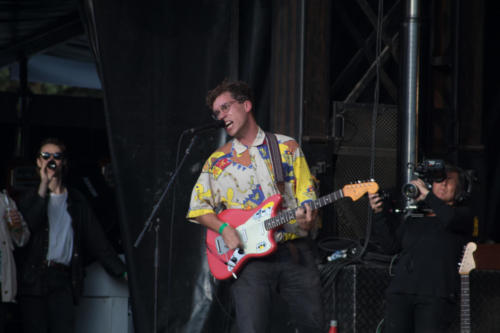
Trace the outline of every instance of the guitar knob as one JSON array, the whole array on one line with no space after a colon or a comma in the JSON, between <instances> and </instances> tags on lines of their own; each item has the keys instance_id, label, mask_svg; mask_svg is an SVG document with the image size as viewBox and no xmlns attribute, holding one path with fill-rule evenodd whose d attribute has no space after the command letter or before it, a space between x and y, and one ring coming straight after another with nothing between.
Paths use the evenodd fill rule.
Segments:
<instances>
[{"instance_id":1,"label":"guitar knob","mask_svg":"<svg viewBox=\"0 0 500 333\"><path fill-rule=\"evenodd\" d=\"M235 263L237 262L237 258L236 257L232 257L230 260Z\"/></svg>"},{"instance_id":2,"label":"guitar knob","mask_svg":"<svg viewBox=\"0 0 500 333\"><path fill-rule=\"evenodd\" d=\"M242 255L244 254L244 250L243 249L239 249L238 252L241 256Z\"/></svg>"}]
</instances>

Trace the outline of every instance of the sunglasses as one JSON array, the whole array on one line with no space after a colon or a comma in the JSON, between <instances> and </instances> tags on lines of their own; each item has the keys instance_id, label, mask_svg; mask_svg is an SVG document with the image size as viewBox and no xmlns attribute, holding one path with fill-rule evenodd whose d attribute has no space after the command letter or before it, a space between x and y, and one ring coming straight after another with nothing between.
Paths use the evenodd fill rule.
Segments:
<instances>
[{"instance_id":1,"label":"sunglasses","mask_svg":"<svg viewBox=\"0 0 500 333\"><path fill-rule=\"evenodd\" d=\"M64 156L62 152L51 153L45 152L41 152L39 156L45 160L49 160L51 157L52 155L55 160L62 160Z\"/></svg>"}]
</instances>

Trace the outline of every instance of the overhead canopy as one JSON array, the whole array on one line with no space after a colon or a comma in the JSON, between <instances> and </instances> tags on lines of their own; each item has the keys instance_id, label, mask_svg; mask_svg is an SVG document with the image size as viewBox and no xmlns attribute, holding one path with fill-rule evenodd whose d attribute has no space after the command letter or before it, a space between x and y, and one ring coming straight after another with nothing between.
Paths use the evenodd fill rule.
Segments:
<instances>
[{"instance_id":1,"label":"overhead canopy","mask_svg":"<svg viewBox=\"0 0 500 333\"><path fill-rule=\"evenodd\" d=\"M18 78L18 69L15 64L22 59L28 59L28 81L47 82L58 84L100 89L100 84L95 67L94 59L90 51L76 0L61 0L43 1L10 0L0 2L0 68L12 64L12 78Z\"/></svg>"},{"instance_id":2,"label":"overhead canopy","mask_svg":"<svg viewBox=\"0 0 500 333\"><path fill-rule=\"evenodd\" d=\"M101 84L98 77L95 63L93 62L74 60L70 58L62 57L58 53L54 56L43 54L36 55L30 58L27 65L28 81L33 82L45 82L62 85L95 89L101 89ZM17 62L10 67L11 79L16 80L19 78L19 66Z\"/></svg>"}]
</instances>

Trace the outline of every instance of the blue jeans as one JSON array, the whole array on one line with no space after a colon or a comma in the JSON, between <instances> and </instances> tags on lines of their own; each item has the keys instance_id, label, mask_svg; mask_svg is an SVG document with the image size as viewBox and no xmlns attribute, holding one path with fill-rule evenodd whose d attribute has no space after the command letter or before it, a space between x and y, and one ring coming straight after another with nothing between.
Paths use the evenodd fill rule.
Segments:
<instances>
[{"instance_id":1,"label":"blue jeans","mask_svg":"<svg viewBox=\"0 0 500 333\"><path fill-rule=\"evenodd\" d=\"M272 255L252 260L245 265L238 278L232 283L231 292L235 307L238 332L243 333L257 332L262 333L267 331L270 317L272 293L277 292L287 302L291 319L295 327L301 332L325 332L324 328L322 302L320 293L321 287L319 273L315 263L313 254L305 239L293 240L290 244L280 244L276 252Z\"/></svg>"}]
</instances>

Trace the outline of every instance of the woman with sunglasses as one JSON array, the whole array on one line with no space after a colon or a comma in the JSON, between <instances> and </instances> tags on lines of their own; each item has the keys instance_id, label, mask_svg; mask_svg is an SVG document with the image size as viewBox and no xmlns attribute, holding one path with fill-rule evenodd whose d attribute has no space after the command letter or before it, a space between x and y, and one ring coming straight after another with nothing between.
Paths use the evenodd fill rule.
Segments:
<instances>
[{"instance_id":1,"label":"woman with sunglasses","mask_svg":"<svg viewBox=\"0 0 500 333\"><path fill-rule=\"evenodd\" d=\"M29 192L19 205L33 236L27 246L27 254L22 265L20 291L20 302L23 318L24 332L59 332L69 333L74 332L74 311L73 304L78 302L83 283L83 270L87 253L98 259L107 271L115 277L126 277L125 266L108 242L100 225L85 198L80 192L67 186L65 179L67 171L66 148L63 142L56 139L48 139L43 141L38 152L36 162L40 178L38 187Z\"/></svg>"},{"instance_id":2,"label":"woman with sunglasses","mask_svg":"<svg viewBox=\"0 0 500 333\"><path fill-rule=\"evenodd\" d=\"M37 166L41 180L38 189L38 194L43 198L46 196L48 188L51 193L62 194L65 190L65 186L63 183L63 177L65 176L66 168L66 161L64 158L65 145L48 142L42 146L39 152L37 160Z\"/></svg>"}]
</instances>

